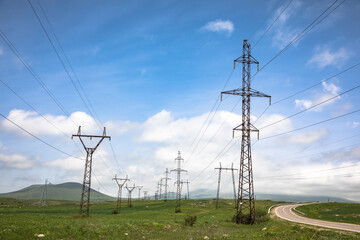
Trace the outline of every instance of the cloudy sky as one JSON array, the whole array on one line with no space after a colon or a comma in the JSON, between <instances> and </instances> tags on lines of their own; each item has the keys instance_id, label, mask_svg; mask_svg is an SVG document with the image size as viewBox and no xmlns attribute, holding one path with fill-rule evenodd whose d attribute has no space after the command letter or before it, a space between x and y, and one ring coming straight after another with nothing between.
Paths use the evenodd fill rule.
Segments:
<instances>
[{"instance_id":1,"label":"cloudy sky","mask_svg":"<svg viewBox=\"0 0 360 240\"><path fill-rule=\"evenodd\" d=\"M340 1L324 0L314 2L309 0L235 1L50 1L0 1L0 177L0 192L8 192L48 180L54 184L71 181L82 182L85 152L78 139L71 139L80 124L84 133L101 135L103 125L111 137L111 142L105 139L93 156L93 172L92 187L115 197L117 186L112 179L115 174L122 177L128 175L132 182L152 193L166 169L174 169L177 152L181 151L184 162L182 167L188 171L182 179L190 181L190 189L216 189L217 175L214 169L217 165L239 167L240 145L240 131L232 139L232 129L241 123L241 99L237 96L226 96L219 102L220 91L241 87L241 64L233 68L233 60L242 55L242 41L247 38L252 46L252 54L260 63L260 71L256 74L256 66L252 66L252 88L272 96L272 105L268 108L268 99L260 98L252 99L251 115L254 124L260 131L260 138L253 134L253 163L255 192L277 194L328 195L360 201L359 185L360 181L360 104L359 97L360 53L359 2L355 0ZM223 173L222 192L231 192L231 173ZM95 138L85 143L90 147L97 143ZM171 191L176 176L172 172L170 186Z\"/></svg>"}]
</instances>

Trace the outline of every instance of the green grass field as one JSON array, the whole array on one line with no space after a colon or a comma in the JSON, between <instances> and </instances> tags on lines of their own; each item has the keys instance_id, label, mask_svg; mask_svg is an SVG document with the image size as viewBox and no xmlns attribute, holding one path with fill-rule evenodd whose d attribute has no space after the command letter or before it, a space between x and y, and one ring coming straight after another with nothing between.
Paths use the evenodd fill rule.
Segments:
<instances>
[{"instance_id":1,"label":"green grass field","mask_svg":"<svg viewBox=\"0 0 360 240\"><path fill-rule=\"evenodd\" d=\"M330 221L341 222L347 223L360 224L360 204L354 203L320 203L316 204L311 204L295 208L302 212L306 213L306 217Z\"/></svg>"},{"instance_id":2,"label":"green grass field","mask_svg":"<svg viewBox=\"0 0 360 240\"><path fill-rule=\"evenodd\" d=\"M133 239L217 239L360 239L360 234L351 233L328 230L317 230L310 227L306 227L271 218L266 215L268 207L276 203L269 201L256 201L256 209L259 221L256 225L237 225L230 221L234 214L234 205L232 200L222 200L219 209L215 210L215 202L211 200L182 200L182 212L175 214L174 209L175 201L166 202L158 201L133 201L133 208L123 207L120 214L112 214L116 204L113 202L95 203L91 206L89 219L77 216L79 208L76 202L68 202L50 201L48 206L38 206L35 201L19 201L12 199L0 199L0 239ZM197 220L193 226L185 226L184 220L187 215L197 215ZM38 235L43 233L46 237L40 238Z\"/></svg>"}]
</instances>

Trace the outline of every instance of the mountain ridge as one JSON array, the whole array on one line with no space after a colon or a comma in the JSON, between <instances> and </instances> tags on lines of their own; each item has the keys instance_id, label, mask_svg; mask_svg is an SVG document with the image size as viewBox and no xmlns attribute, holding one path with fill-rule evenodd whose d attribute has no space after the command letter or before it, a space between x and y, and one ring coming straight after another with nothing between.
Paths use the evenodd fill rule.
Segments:
<instances>
[{"instance_id":1,"label":"mountain ridge","mask_svg":"<svg viewBox=\"0 0 360 240\"><path fill-rule=\"evenodd\" d=\"M258 200L267 200L289 202L328 202L326 201L335 202L344 202L352 203L356 202L343 198L328 196L299 195L270 194L256 193L254 197ZM47 199L57 200L80 201L82 188L82 184L75 182L64 182L66 183L54 184L47 184ZM40 199L43 190L44 184L34 184L22 189L7 193L0 194L0 197L14 198L21 200ZM198 189L197 190L190 192L190 199L216 199L216 190ZM116 198L102 193L91 188L91 202L102 201L115 201ZM230 199L234 198L233 193L221 193L220 198ZM154 195L150 197L154 200ZM172 197L168 197L168 199L172 199Z\"/></svg>"}]
</instances>

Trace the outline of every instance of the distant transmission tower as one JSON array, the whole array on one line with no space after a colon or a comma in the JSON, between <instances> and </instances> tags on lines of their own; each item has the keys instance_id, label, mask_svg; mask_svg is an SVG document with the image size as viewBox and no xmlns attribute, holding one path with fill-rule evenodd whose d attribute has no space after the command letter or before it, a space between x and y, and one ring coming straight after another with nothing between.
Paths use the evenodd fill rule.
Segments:
<instances>
[{"instance_id":1,"label":"distant transmission tower","mask_svg":"<svg viewBox=\"0 0 360 240\"><path fill-rule=\"evenodd\" d=\"M131 198L132 191L136 188L135 186L135 182L133 186L134 187L128 187L126 184L126 188L128 191L128 207L132 207Z\"/></svg>"},{"instance_id":2,"label":"distant transmission tower","mask_svg":"<svg viewBox=\"0 0 360 240\"><path fill-rule=\"evenodd\" d=\"M242 56L234 60L234 68L236 62L242 63L242 88L221 92L221 96L223 94L239 95L242 96L242 124L241 124L233 129L233 135L235 130L242 130L241 154L240 161L239 180L236 209L236 223L244 223L253 224L255 221L255 206L254 195L253 176L251 152L251 136L250 132L254 131L259 132L250 122L250 101L251 97L266 97L271 98L270 96L255 90L251 89L251 64L260 64L251 54L251 47L247 40L243 40L243 52Z\"/></svg>"},{"instance_id":3,"label":"distant transmission tower","mask_svg":"<svg viewBox=\"0 0 360 240\"><path fill-rule=\"evenodd\" d=\"M127 174L126 177L127 178L118 178L116 174L114 175L116 176L112 179L115 180L118 186L118 190L117 207L117 212L120 213L121 209L121 205L122 189L123 187L127 181L131 181L128 178Z\"/></svg>"},{"instance_id":4,"label":"distant transmission tower","mask_svg":"<svg viewBox=\"0 0 360 240\"><path fill-rule=\"evenodd\" d=\"M187 181L182 181L181 184L186 184L187 186L187 194L185 194L185 199L189 200L190 199L189 190L189 183L191 182ZM182 186L181 189L182 191Z\"/></svg>"},{"instance_id":5,"label":"distant transmission tower","mask_svg":"<svg viewBox=\"0 0 360 240\"><path fill-rule=\"evenodd\" d=\"M181 207L181 180L180 176L181 172L187 172L186 170L182 169L181 168L181 161L185 161L183 160L185 159L181 158L181 154L179 150L178 153L178 157L174 160L177 161L177 168L170 171L173 172L173 171L177 172L177 181L175 182L177 186L176 204L175 209L175 213L177 213L181 212L180 205Z\"/></svg>"},{"instance_id":6,"label":"distant transmission tower","mask_svg":"<svg viewBox=\"0 0 360 240\"><path fill-rule=\"evenodd\" d=\"M144 187L142 186L137 186L138 190L139 190L138 195L138 201L142 200L141 199L140 193L142 188Z\"/></svg>"},{"instance_id":7,"label":"distant transmission tower","mask_svg":"<svg viewBox=\"0 0 360 240\"><path fill-rule=\"evenodd\" d=\"M168 183L167 183L170 178L168 178L168 174L169 174L168 168L166 168L165 175L166 173L165 178L163 178L165 181L165 186L164 184L165 188L165 193L164 200L166 203L168 196L168 190L167 192L168 187Z\"/></svg>"},{"instance_id":8,"label":"distant transmission tower","mask_svg":"<svg viewBox=\"0 0 360 240\"><path fill-rule=\"evenodd\" d=\"M163 199L162 198L162 191L163 183L162 182L163 178L161 178L159 182L159 190L160 188L159 193L159 200Z\"/></svg>"},{"instance_id":9,"label":"distant transmission tower","mask_svg":"<svg viewBox=\"0 0 360 240\"><path fill-rule=\"evenodd\" d=\"M157 200L159 199L159 192L160 184L158 181L155 193L155 197L154 195L156 201Z\"/></svg>"},{"instance_id":10,"label":"distant transmission tower","mask_svg":"<svg viewBox=\"0 0 360 240\"><path fill-rule=\"evenodd\" d=\"M83 183L82 187L82 191L80 205L80 215L90 216L89 215L90 198L91 180L92 162L92 158L93 154L105 137L106 138L111 139L110 136L106 136L106 128L104 127L103 135L102 136L90 135L85 135L81 134L81 126L79 126L78 132L76 135L72 135L72 139L74 137L79 137L80 140L87 154L85 165ZM96 146L92 148L90 148L86 147L84 143L82 138L100 138L100 139Z\"/></svg>"},{"instance_id":11,"label":"distant transmission tower","mask_svg":"<svg viewBox=\"0 0 360 240\"><path fill-rule=\"evenodd\" d=\"M41 195L39 204L45 206L47 203L47 191L48 179L45 179L45 184L42 190L42 194Z\"/></svg>"},{"instance_id":12,"label":"distant transmission tower","mask_svg":"<svg viewBox=\"0 0 360 240\"><path fill-rule=\"evenodd\" d=\"M236 198L235 183L234 174L234 170L238 170L233 168L233 163L231 168L223 168L221 164L221 161L220 164L219 162L220 166L219 168L214 168L218 170L219 170L218 180L217 197L216 206L216 210L218 207L219 195L220 189L221 173L222 170L228 170L232 171L232 176L233 184L234 194L235 204L236 202Z\"/></svg>"},{"instance_id":13,"label":"distant transmission tower","mask_svg":"<svg viewBox=\"0 0 360 240\"><path fill-rule=\"evenodd\" d=\"M144 196L144 200L147 200L148 196L146 195L148 195L148 191L143 191Z\"/></svg>"}]
</instances>

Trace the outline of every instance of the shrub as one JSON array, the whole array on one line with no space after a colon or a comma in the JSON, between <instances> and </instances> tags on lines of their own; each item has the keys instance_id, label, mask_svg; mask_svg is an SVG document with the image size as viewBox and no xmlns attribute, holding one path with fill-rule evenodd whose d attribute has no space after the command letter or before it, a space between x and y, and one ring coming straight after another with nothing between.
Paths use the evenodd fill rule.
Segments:
<instances>
[{"instance_id":1,"label":"shrub","mask_svg":"<svg viewBox=\"0 0 360 240\"><path fill-rule=\"evenodd\" d=\"M262 214L256 215L255 222L253 222L251 216L247 214L245 214L241 216L241 219L239 219L242 224L257 224L265 222L269 220L269 218L266 214ZM237 215L234 215L231 220L231 222L237 223Z\"/></svg>"},{"instance_id":2,"label":"shrub","mask_svg":"<svg viewBox=\"0 0 360 240\"><path fill-rule=\"evenodd\" d=\"M191 215L187 215L185 218L185 226L193 226L195 223L197 219L197 216Z\"/></svg>"},{"instance_id":3,"label":"shrub","mask_svg":"<svg viewBox=\"0 0 360 240\"><path fill-rule=\"evenodd\" d=\"M118 210L117 209L113 209L115 210L112 210L112 214L118 214Z\"/></svg>"}]
</instances>

